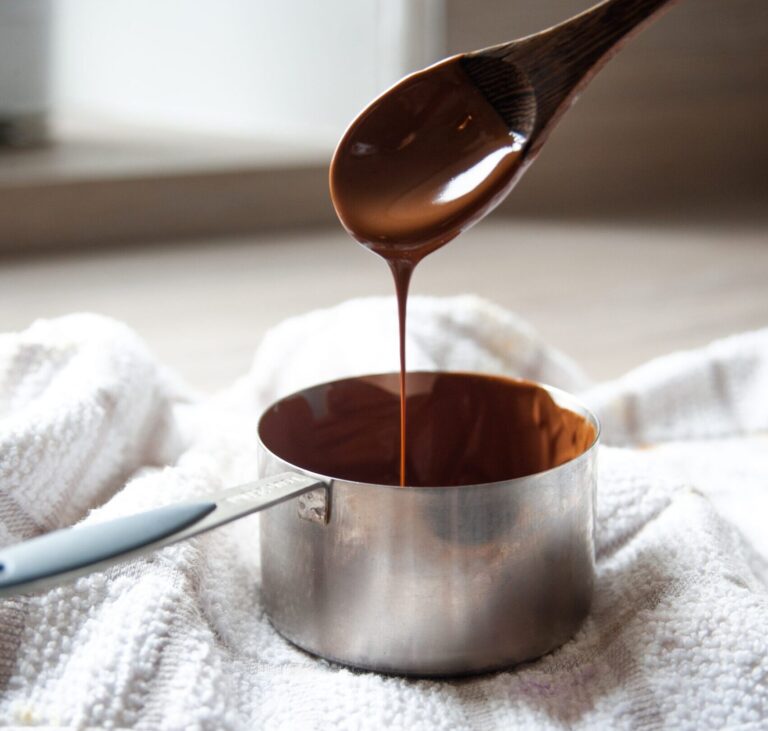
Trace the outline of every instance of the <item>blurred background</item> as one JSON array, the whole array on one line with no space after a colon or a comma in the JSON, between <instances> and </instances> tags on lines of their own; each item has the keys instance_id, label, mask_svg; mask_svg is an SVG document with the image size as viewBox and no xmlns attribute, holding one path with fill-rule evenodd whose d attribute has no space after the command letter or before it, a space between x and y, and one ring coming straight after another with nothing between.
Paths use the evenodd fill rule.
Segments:
<instances>
[{"instance_id":1,"label":"blurred background","mask_svg":"<svg viewBox=\"0 0 768 731\"><path fill-rule=\"evenodd\" d=\"M534 33L588 7L592 3L573 0L284 0L4 0L0 5L0 331L24 329L33 319L86 310L118 317L138 331L160 357L199 389L217 389L246 371L261 334L284 317L353 297L393 292L386 267L346 237L336 220L327 193L327 168L335 143L356 112L401 76L443 57ZM599 74L555 131L540 157L505 203L483 223L425 261L414 277L413 294L477 293L520 313L551 342L575 357L594 379L613 377L653 356L768 323L768 4L763 0L684 0L632 42Z\"/></svg>"}]
</instances>

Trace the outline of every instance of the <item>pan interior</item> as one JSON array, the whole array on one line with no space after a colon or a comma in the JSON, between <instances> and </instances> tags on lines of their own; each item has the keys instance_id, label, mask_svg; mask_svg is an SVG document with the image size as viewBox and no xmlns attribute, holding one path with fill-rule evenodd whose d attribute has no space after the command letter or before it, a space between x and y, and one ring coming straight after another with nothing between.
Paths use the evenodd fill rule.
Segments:
<instances>
[{"instance_id":1,"label":"pan interior","mask_svg":"<svg viewBox=\"0 0 768 731\"><path fill-rule=\"evenodd\" d=\"M465 373L414 372L407 375L407 485L416 487L472 485L507 480L545 471L578 457L593 444L597 429L580 414L558 405L547 390L534 383L495 376ZM387 485L399 485L399 387L397 373L346 379L310 388L278 401L265 412L259 424L259 435L266 448L284 461L309 471L342 480Z\"/></svg>"}]
</instances>

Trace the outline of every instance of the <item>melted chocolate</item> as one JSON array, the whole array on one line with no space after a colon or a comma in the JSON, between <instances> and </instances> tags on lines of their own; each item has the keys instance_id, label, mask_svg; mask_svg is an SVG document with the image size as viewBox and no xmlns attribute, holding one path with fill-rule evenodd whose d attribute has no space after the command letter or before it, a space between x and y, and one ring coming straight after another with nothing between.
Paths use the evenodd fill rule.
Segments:
<instances>
[{"instance_id":1,"label":"melted chocolate","mask_svg":"<svg viewBox=\"0 0 768 731\"><path fill-rule=\"evenodd\" d=\"M355 239L387 260L394 277L398 304L400 341L400 485L406 484L406 450L405 327L408 287L414 267L427 254L446 243L488 213L503 196L517 166L524 140L512 132L462 69L461 57L455 57L406 78L365 109L340 141L331 165L330 180L332 199L341 222Z\"/></svg>"},{"instance_id":2,"label":"melted chocolate","mask_svg":"<svg viewBox=\"0 0 768 731\"><path fill-rule=\"evenodd\" d=\"M583 454L593 443L596 436L594 427L579 415L556 404L547 391L533 383L480 374L419 372L407 374L409 437L407 457L408 485L422 487L481 484L525 476L553 468ZM276 403L263 415L258 431L265 446L285 461L325 476L366 483L399 485L401 471L397 437L400 394L398 377L394 374L347 379L314 387Z\"/></svg>"},{"instance_id":3,"label":"melted chocolate","mask_svg":"<svg viewBox=\"0 0 768 731\"><path fill-rule=\"evenodd\" d=\"M426 254L449 241L488 212L504 192L518 161L523 141L510 130L462 68L461 57L453 58L404 79L361 113L339 143L331 165L330 180L332 199L342 224L356 240L387 259L398 258L417 263Z\"/></svg>"}]
</instances>

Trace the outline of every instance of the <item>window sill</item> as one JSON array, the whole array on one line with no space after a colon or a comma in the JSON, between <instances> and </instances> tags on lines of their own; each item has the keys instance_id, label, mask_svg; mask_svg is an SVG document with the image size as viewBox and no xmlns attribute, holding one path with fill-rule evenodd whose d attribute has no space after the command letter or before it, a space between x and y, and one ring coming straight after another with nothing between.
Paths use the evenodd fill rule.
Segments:
<instances>
[{"instance_id":1,"label":"window sill","mask_svg":"<svg viewBox=\"0 0 768 731\"><path fill-rule=\"evenodd\" d=\"M282 227L297 227L331 222L334 218L327 192L327 168L330 150L318 143L293 144L284 141L222 138L171 131L112 127L92 129L70 127L57 130L53 144L36 150L7 150L0 153L0 253L147 241L251 233Z\"/></svg>"}]
</instances>

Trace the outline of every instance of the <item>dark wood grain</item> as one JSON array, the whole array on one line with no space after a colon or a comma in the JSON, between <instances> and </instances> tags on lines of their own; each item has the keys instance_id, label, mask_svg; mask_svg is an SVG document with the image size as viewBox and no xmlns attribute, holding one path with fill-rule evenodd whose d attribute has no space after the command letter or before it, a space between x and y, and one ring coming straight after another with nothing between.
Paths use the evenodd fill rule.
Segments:
<instances>
[{"instance_id":1,"label":"dark wood grain","mask_svg":"<svg viewBox=\"0 0 768 731\"><path fill-rule=\"evenodd\" d=\"M496 109L511 129L527 138L526 163L530 163L561 116L577 98L579 92L626 41L678 0L608 0L552 28L525 38L463 55L462 65L472 80Z\"/></svg>"}]
</instances>

